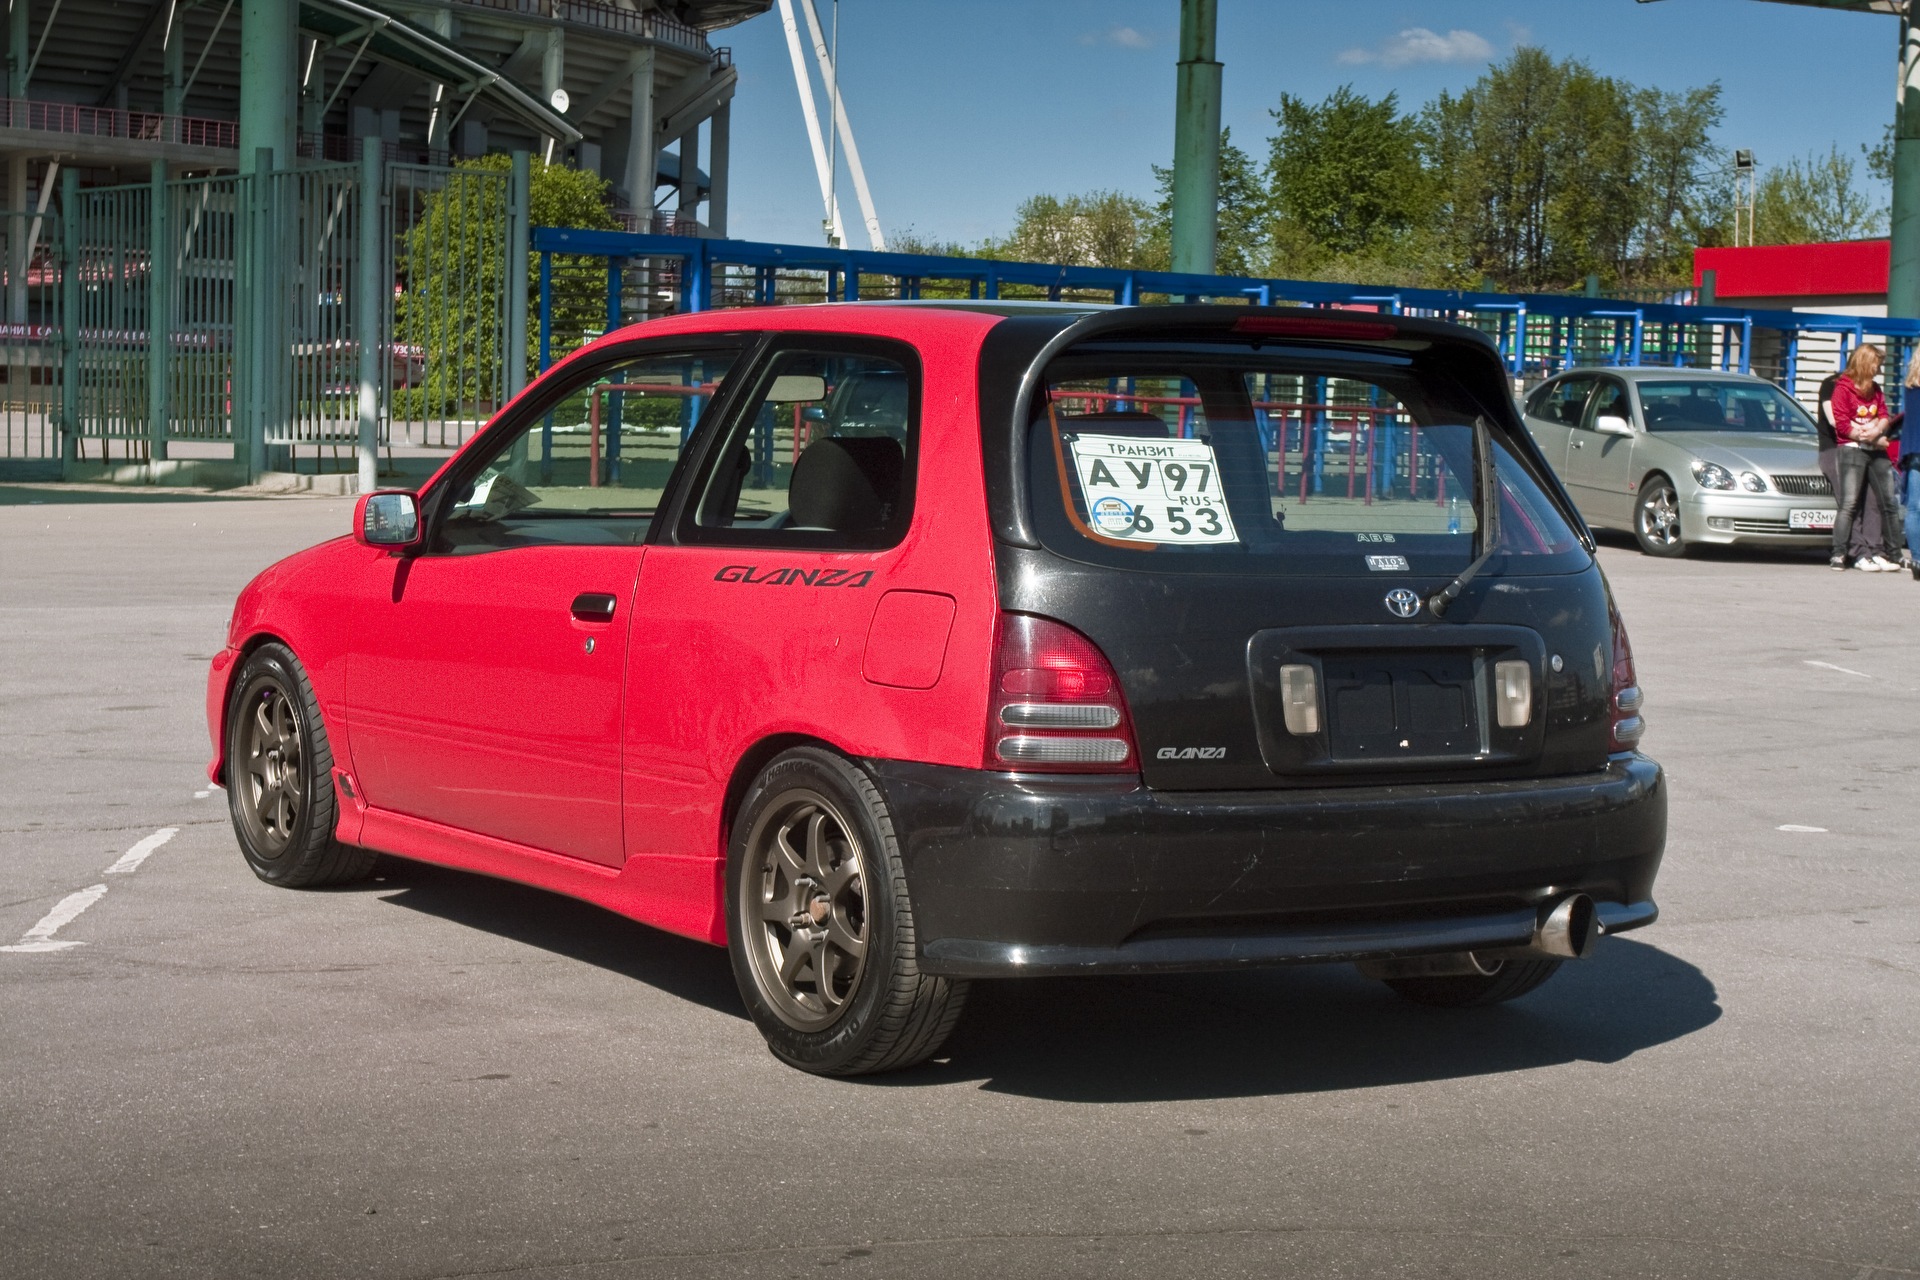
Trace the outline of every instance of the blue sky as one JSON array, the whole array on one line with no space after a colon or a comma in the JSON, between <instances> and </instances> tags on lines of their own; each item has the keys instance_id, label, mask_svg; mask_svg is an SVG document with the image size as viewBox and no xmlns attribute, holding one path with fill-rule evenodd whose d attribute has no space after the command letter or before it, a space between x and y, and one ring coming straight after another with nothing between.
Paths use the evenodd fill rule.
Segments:
<instances>
[{"instance_id":1,"label":"blue sky","mask_svg":"<svg viewBox=\"0 0 1920 1280\"><path fill-rule=\"evenodd\" d=\"M1151 165L1170 159L1179 0L840 0L841 87L883 227L969 243L1009 230L1016 206L1029 195L1109 189L1152 195ZM1755 149L1763 165L1838 143L1849 150L1878 139L1893 110L1898 20L1752 0L1276 0L1219 0L1225 119L1240 144L1262 157L1271 109L1284 91L1315 101L1345 82L1372 98L1394 90L1407 106L1468 85L1493 61L1524 41L1641 85L1677 89L1720 81L1727 110L1721 144ZM744 239L818 244L821 206L778 8L713 38L733 48L741 84L734 104L731 235ZM843 169L841 206L852 231L858 231L858 211ZM823 21L830 21L831 0L815 0Z\"/></svg>"}]
</instances>

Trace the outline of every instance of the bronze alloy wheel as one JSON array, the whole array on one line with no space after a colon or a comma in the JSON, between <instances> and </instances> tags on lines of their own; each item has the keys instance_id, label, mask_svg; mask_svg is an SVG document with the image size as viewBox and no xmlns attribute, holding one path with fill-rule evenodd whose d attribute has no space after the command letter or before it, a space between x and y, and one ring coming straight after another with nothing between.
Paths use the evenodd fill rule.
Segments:
<instances>
[{"instance_id":1,"label":"bronze alloy wheel","mask_svg":"<svg viewBox=\"0 0 1920 1280\"><path fill-rule=\"evenodd\" d=\"M259 855L270 860L282 856L293 839L307 805L306 774L300 715L284 688L272 678L262 678L244 700L245 718L240 730L241 758L235 762L240 804L238 810Z\"/></svg>"},{"instance_id":2,"label":"bronze alloy wheel","mask_svg":"<svg viewBox=\"0 0 1920 1280\"><path fill-rule=\"evenodd\" d=\"M744 946L758 986L772 1011L786 1025L803 1032L819 1031L838 1020L861 985L868 954L867 859L853 826L829 798L811 788L798 787L782 792L763 808L746 842L750 860L740 883L742 918L753 923Z\"/></svg>"}]
</instances>

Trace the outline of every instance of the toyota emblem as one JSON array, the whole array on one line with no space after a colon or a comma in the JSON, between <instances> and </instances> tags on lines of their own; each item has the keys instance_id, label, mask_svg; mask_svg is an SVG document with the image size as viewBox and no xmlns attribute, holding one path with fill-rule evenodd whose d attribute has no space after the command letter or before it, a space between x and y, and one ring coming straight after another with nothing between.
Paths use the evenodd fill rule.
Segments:
<instances>
[{"instance_id":1,"label":"toyota emblem","mask_svg":"<svg viewBox=\"0 0 1920 1280\"><path fill-rule=\"evenodd\" d=\"M1402 587L1388 592L1385 597L1385 603L1390 612L1401 618L1414 618L1420 610L1421 604L1420 596L1413 590Z\"/></svg>"}]
</instances>

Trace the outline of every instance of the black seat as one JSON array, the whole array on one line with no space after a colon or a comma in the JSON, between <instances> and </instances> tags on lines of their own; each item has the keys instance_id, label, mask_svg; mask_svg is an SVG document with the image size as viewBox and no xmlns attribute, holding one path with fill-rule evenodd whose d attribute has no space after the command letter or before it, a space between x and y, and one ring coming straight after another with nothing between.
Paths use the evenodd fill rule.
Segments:
<instances>
[{"instance_id":1,"label":"black seat","mask_svg":"<svg viewBox=\"0 0 1920 1280\"><path fill-rule=\"evenodd\" d=\"M790 527L852 533L874 532L885 528L900 497L905 458L900 443L887 436L862 437L829 437L812 442L802 453L794 467L789 486Z\"/></svg>"},{"instance_id":2,"label":"black seat","mask_svg":"<svg viewBox=\"0 0 1920 1280\"><path fill-rule=\"evenodd\" d=\"M1142 411L1105 411L1084 415L1062 416L1060 420L1063 428L1091 434L1153 438L1171 438L1172 430L1165 420L1153 413Z\"/></svg>"}]
</instances>

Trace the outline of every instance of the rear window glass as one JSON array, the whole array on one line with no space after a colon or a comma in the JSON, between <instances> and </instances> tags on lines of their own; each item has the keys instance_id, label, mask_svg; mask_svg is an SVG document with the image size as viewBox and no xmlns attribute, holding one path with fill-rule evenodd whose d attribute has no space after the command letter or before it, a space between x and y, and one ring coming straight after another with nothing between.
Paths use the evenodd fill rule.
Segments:
<instances>
[{"instance_id":1,"label":"rear window glass","mask_svg":"<svg viewBox=\"0 0 1920 1280\"><path fill-rule=\"evenodd\" d=\"M1101 563L1163 571L1294 573L1455 573L1476 554L1477 509L1472 405L1453 402L1451 389L1426 387L1391 359L1373 362L1246 353L1130 353L1106 357L1070 353L1050 367L1045 396L1030 426L1029 453L1036 515L1043 541L1056 551ZM1536 476L1494 433L1503 516L1494 571L1560 573L1585 564L1585 552Z\"/></svg>"}]
</instances>

